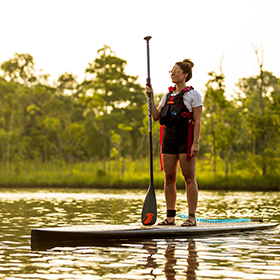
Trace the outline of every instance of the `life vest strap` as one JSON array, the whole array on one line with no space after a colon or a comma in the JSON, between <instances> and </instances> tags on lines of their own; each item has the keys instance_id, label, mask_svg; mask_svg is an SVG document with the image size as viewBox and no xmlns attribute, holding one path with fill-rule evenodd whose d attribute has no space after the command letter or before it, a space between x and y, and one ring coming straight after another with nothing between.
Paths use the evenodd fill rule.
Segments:
<instances>
[{"instance_id":1,"label":"life vest strap","mask_svg":"<svg viewBox=\"0 0 280 280\"><path fill-rule=\"evenodd\" d=\"M183 112L180 114L183 118L184 117L191 119L192 117L192 113L190 112Z\"/></svg>"},{"instance_id":2,"label":"life vest strap","mask_svg":"<svg viewBox=\"0 0 280 280\"><path fill-rule=\"evenodd\" d=\"M193 142L193 135L194 121L192 117L191 116L190 122L188 124L188 131L187 148L187 159L188 161L191 160L191 149Z\"/></svg>"},{"instance_id":3,"label":"life vest strap","mask_svg":"<svg viewBox=\"0 0 280 280\"><path fill-rule=\"evenodd\" d=\"M162 147L163 137L164 133L165 125L161 125L160 128L160 159L161 171L163 171L163 166L162 155L162 151L161 153Z\"/></svg>"}]
</instances>

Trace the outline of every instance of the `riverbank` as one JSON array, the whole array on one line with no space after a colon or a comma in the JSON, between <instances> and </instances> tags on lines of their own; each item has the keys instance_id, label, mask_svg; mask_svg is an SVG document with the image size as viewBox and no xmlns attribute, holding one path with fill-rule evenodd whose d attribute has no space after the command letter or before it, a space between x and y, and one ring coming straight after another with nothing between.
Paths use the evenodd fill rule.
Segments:
<instances>
[{"instance_id":1,"label":"riverbank","mask_svg":"<svg viewBox=\"0 0 280 280\"><path fill-rule=\"evenodd\" d=\"M33 181L29 182L0 182L0 188L35 188L39 189L58 188L69 188L82 189L86 188L101 189L147 189L150 183L148 178L140 180L118 180L114 181L112 180L88 182L82 180L70 180L59 180L59 182L49 182L40 180L40 182ZM276 178L242 178L238 178L231 176L227 178L220 178L218 175L213 178L207 178L197 179L199 190L228 191L262 191L266 192L271 191L280 191L280 178L277 179L277 183L275 184ZM154 189L163 189L163 179L158 179L154 180ZM177 189L185 189L185 185L182 179L177 179Z\"/></svg>"},{"instance_id":2,"label":"riverbank","mask_svg":"<svg viewBox=\"0 0 280 280\"><path fill-rule=\"evenodd\" d=\"M0 173L0 188L36 188L40 189L49 188L89 188L100 189L104 188L109 189L147 189L150 183L150 179L149 166L147 161L140 162L130 161L120 163L113 161L106 165L102 162L94 163L82 163L71 166L65 164L58 166L51 164L30 163L18 172L12 168L7 173L3 167ZM280 175L273 175L262 176L256 172L252 173L237 170L227 176L224 175L222 168L217 168L215 175L209 166L198 162L197 169L197 181L200 190L260 191L280 191ZM156 189L163 189L164 177L163 172L161 172L159 164L154 164L154 185ZM177 189L185 189L184 181L180 170L178 170Z\"/></svg>"}]
</instances>

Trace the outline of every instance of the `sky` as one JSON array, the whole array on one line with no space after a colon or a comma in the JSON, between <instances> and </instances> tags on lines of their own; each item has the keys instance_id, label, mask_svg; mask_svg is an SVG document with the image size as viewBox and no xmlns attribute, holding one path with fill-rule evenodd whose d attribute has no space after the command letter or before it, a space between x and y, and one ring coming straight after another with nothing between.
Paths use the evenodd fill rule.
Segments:
<instances>
[{"instance_id":1,"label":"sky","mask_svg":"<svg viewBox=\"0 0 280 280\"><path fill-rule=\"evenodd\" d=\"M205 90L205 85L209 78L208 73L212 71L219 73L221 68L225 76L227 97L233 94L235 85L239 79L257 75L259 71L257 58L253 48L264 49L263 62L263 69L272 73L280 78L280 0L195 0L90 0L0 0L0 63L9 60L16 53L28 53L33 56L37 71L43 68L43 73L48 73L53 81L57 80L60 75L65 72L72 73L77 76L79 82L83 81L88 63L92 63L97 56L97 51L102 48L104 44L110 46L117 56L127 61L125 72L129 75L138 76L138 82L142 85L146 85L147 69L146 42L143 38L147 36L152 36L150 43L150 60L151 80L155 93L167 92L168 87L172 85L168 71L172 69L175 62L188 58L194 62L193 77L189 83L203 95Z\"/></svg>"}]
</instances>

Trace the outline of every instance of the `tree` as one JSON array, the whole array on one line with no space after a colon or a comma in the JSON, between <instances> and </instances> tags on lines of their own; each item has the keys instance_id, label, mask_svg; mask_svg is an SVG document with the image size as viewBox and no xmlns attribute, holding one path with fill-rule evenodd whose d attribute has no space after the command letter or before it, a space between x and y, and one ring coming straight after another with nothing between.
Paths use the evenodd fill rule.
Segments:
<instances>
[{"instance_id":1,"label":"tree","mask_svg":"<svg viewBox=\"0 0 280 280\"><path fill-rule=\"evenodd\" d=\"M211 152L213 156L213 169L214 175L216 172L217 158L219 150L218 144L219 130L220 130L218 124L220 124L221 119L220 116L221 115L220 104L225 100L224 95L224 83L223 85L224 78L224 74L218 75L214 72L210 72L207 74L211 77L206 85L206 90L204 98L204 108L205 108L202 122L207 128L206 133L206 137L209 143L211 148ZM215 82L218 86L217 90L213 88Z\"/></svg>"},{"instance_id":2,"label":"tree","mask_svg":"<svg viewBox=\"0 0 280 280\"><path fill-rule=\"evenodd\" d=\"M0 81L0 131L1 129L0 138L0 156L5 163L5 170L9 172L11 171L11 163L14 155L16 143L20 146L20 142L22 130L22 118L23 112L21 100L22 94L22 89L16 84L5 80L1 78Z\"/></svg>"},{"instance_id":3,"label":"tree","mask_svg":"<svg viewBox=\"0 0 280 280\"><path fill-rule=\"evenodd\" d=\"M71 95L75 93L78 85L77 79L78 78L71 73L64 72L66 73L60 75L58 79L58 81L57 90L62 94L66 94Z\"/></svg>"},{"instance_id":4,"label":"tree","mask_svg":"<svg viewBox=\"0 0 280 280\"><path fill-rule=\"evenodd\" d=\"M97 129L103 140L102 146L103 150L103 160L110 159L111 143L111 139L110 130L114 130L118 134L123 135L121 150L121 155L134 154L132 150L138 144L140 133L139 129L143 118L142 105L147 101L143 93L143 89L140 85L136 83L138 77L132 76L125 74L126 61L117 57L110 47L105 45L102 49L98 50L98 57L89 66L86 70L87 77L83 84L85 88L83 97L80 98L85 102L92 113L87 115L90 116L92 121L92 125ZM129 132L124 134L119 124L132 128ZM133 139L133 141L128 140Z\"/></svg>"},{"instance_id":5,"label":"tree","mask_svg":"<svg viewBox=\"0 0 280 280\"><path fill-rule=\"evenodd\" d=\"M34 84L35 83L37 79L35 75L35 70L34 66L33 57L29 54L21 54L15 53L13 58L1 64L1 68L4 74L3 77L9 81L18 83L26 86L30 86Z\"/></svg>"},{"instance_id":6,"label":"tree","mask_svg":"<svg viewBox=\"0 0 280 280\"><path fill-rule=\"evenodd\" d=\"M267 175L267 168L271 163L271 159L280 155L276 153L279 141L279 122L278 120L279 116L278 101L280 90L277 78L271 73L261 69L260 74L252 77L240 79L237 85L240 89L237 100L240 104L240 110L242 111L242 115L245 121L244 126L246 133L244 141L248 148L245 147L248 153L252 153L254 159L260 167L263 176Z\"/></svg>"},{"instance_id":7,"label":"tree","mask_svg":"<svg viewBox=\"0 0 280 280\"><path fill-rule=\"evenodd\" d=\"M205 86L207 87L204 99L204 106L205 108L202 121L207 140L210 145L213 158L213 172L216 173L217 157L219 156L225 163L225 176L227 176L229 171L229 163L232 162L234 153L234 145L236 144L238 127L239 127L240 121L238 114L236 114L236 109L232 101L228 101L225 96L225 87L224 80L225 78L222 72L219 75L214 72L207 73L211 77Z\"/></svg>"}]
</instances>

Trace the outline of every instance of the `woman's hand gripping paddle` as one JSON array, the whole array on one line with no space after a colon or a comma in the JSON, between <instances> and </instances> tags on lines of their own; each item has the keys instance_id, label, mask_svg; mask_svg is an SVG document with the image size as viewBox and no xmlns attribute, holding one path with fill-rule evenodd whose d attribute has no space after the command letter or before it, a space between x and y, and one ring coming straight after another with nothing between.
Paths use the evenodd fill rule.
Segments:
<instances>
[{"instance_id":1,"label":"woman's hand gripping paddle","mask_svg":"<svg viewBox=\"0 0 280 280\"><path fill-rule=\"evenodd\" d=\"M142 217L141 215L142 223L143 225L148 226L155 224L155 223L157 219L157 207L156 198L153 179L153 162L152 141L152 130L151 109L151 98L149 94L148 99L148 103L149 125L149 137L150 159L150 183L144 202L142 210ZM151 85L150 74L150 69L149 48L149 41L151 38L151 36L148 36L144 38L146 40L147 44L147 66L148 72L147 85L149 86Z\"/></svg>"}]
</instances>

